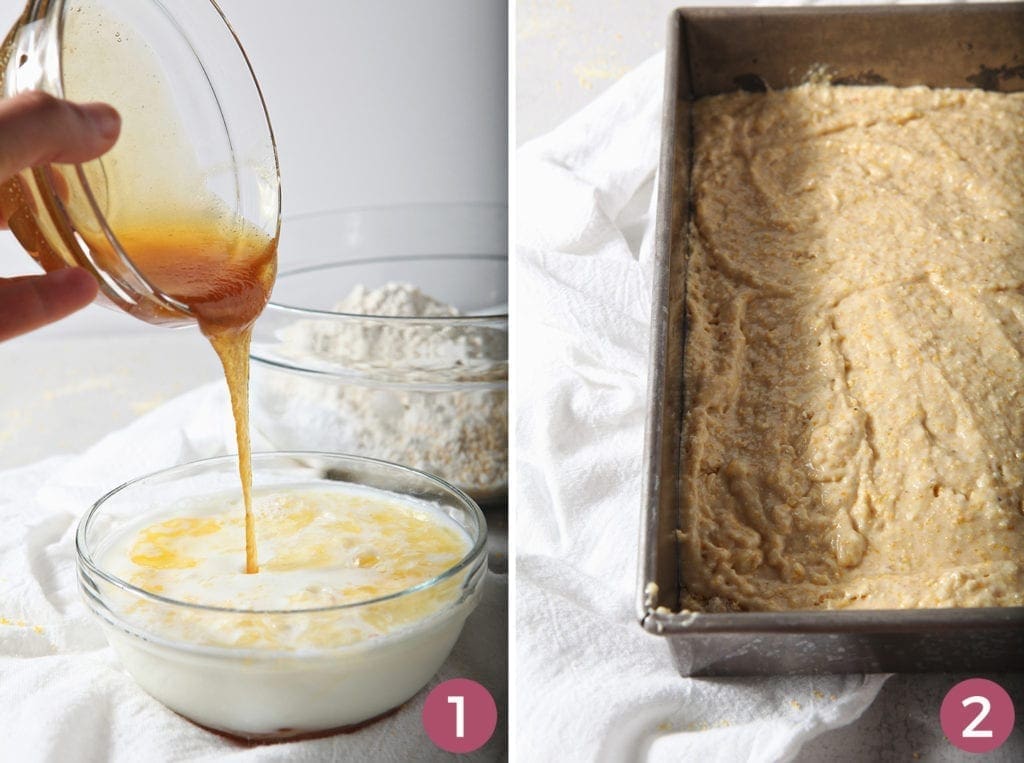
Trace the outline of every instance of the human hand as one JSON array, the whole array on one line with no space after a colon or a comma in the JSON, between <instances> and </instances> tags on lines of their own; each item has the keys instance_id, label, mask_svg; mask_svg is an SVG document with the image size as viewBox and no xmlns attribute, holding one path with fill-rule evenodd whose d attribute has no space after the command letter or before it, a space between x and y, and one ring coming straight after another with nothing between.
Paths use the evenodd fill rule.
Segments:
<instances>
[{"instance_id":1,"label":"human hand","mask_svg":"<svg viewBox=\"0 0 1024 763\"><path fill-rule=\"evenodd\" d=\"M25 168L52 163L81 163L99 157L113 146L120 132L120 117L112 107L99 103L76 104L36 92L0 101L0 182L6 181ZM67 268L42 275L0 279L0 342L55 321L89 304L96 296L98 287L94 278L83 268ZM0 219L0 226L6 227L6 222Z\"/></svg>"}]
</instances>

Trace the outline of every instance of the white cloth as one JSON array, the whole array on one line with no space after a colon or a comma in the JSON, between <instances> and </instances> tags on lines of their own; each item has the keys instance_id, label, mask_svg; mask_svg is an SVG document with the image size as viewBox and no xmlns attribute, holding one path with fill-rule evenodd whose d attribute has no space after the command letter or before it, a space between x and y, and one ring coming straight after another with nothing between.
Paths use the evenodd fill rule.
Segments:
<instances>
[{"instance_id":1,"label":"white cloth","mask_svg":"<svg viewBox=\"0 0 1024 763\"><path fill-rule=\"evenodd\" d=\"M675 672L665 640L642 631L634 615L653 246L653 187L659 151L664 56L660 54L626 76L595 102L553 132L521 147L517 155L516 374L518 380L514 454L516 481L516 741L519 760L633 760L771 761L791 759L808 739L857 719L878 693L886 677L806 677L738 679L683 679Z\"/></svg>"},{"instance_id":2,"label":"white cloth","mask_svg":"<svg viewBox=\"0 0 1024 763\"><path fill-rule=\"evenodd\" d=\"M250 748L203 730L182 719L145 694L123 668L79 596L75 570L75 534L79 518L106 491L130 479L180 463L234 451L233 428L224 384L205 385L164 405L125 428L110 435L79 456L58 456L26 467L0 473L0 708L0 759L30 763L87 763L91 761L321 761L325 760L380 761L447 760L451 756L432 746L421 725L422 704L429 688L448 678L470 677L488 687L499 703L499 717L503 719L507 681L507 584L505 576L489 575L482 603L471 616L453 653L431 684L394 715L357 732L328 738ZM493 740L472 758L493 761L504 747L505 729L500 725Z\"/></svg>"}]
</instances>

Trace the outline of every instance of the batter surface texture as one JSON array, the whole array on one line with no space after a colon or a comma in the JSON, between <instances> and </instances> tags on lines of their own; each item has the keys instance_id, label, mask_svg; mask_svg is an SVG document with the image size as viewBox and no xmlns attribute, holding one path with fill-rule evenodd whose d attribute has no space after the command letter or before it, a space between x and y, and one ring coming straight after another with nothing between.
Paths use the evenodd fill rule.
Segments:
<instances>
[{"instance_id":1,"label":"batter surface texture","mask_svg":"<svg viewBox=\"0 0 1024 763\"><path fill-rule=\"evenodd\" d=\"M687 608L711 610L968 607L1024 605L1024 95L969 90L809 85L787 91L731 94L699 100L694 111L693 216L687 282L686 404L681 540Z\"/></svg>"}]
</instances>

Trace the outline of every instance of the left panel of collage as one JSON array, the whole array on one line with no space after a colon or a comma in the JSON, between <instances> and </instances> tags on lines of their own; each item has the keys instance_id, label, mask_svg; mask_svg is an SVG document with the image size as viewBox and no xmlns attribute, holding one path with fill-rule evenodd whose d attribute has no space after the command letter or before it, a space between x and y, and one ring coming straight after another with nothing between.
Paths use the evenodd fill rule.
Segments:
<instances>
[{"instance_id":1,"label":"left panel of collage","mask_svg":"<svg viewBox=\"0 0 1024 763\"><path fill-rule=\"evenodd\" d=\"M430 3L233 0L0 0L0 23L10 28L0 52L0 312L0 735L8 740L2 757L20 761L309 760L504 760L508 758L508 5L497 0L434 0Z\"/></svg>"}]
</instances>

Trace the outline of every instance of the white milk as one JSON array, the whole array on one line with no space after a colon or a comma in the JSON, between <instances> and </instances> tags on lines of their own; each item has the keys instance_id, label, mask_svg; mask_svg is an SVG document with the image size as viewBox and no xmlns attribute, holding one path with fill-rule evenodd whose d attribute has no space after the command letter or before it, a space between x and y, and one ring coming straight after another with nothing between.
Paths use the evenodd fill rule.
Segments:
<instances>
[{"instance_id":1,"label":"white milk","mask_svg":"<svg viewBox=\"0 0 1024 763\"><path fill-rule=\"evenodd\" d=\"M160 513L147 515L115 536L99 554L99 568L170 603L104 587L104 599L114 616L99 609L111 642L143 688L171 708L205 726L245 736L282 736L319 731L359 723L400 705L426 684L447 656L477 598L480 575L460 572L419 591L372 604L343 607L405 591L445 573L466 556L473 544L465 531L435 505L384 492L348 486L327 487L293 486L256 493L254 505L261 572L246 575L242 508L236 499L208 498L180 503Z\"/></svg>"}]
</instances>

